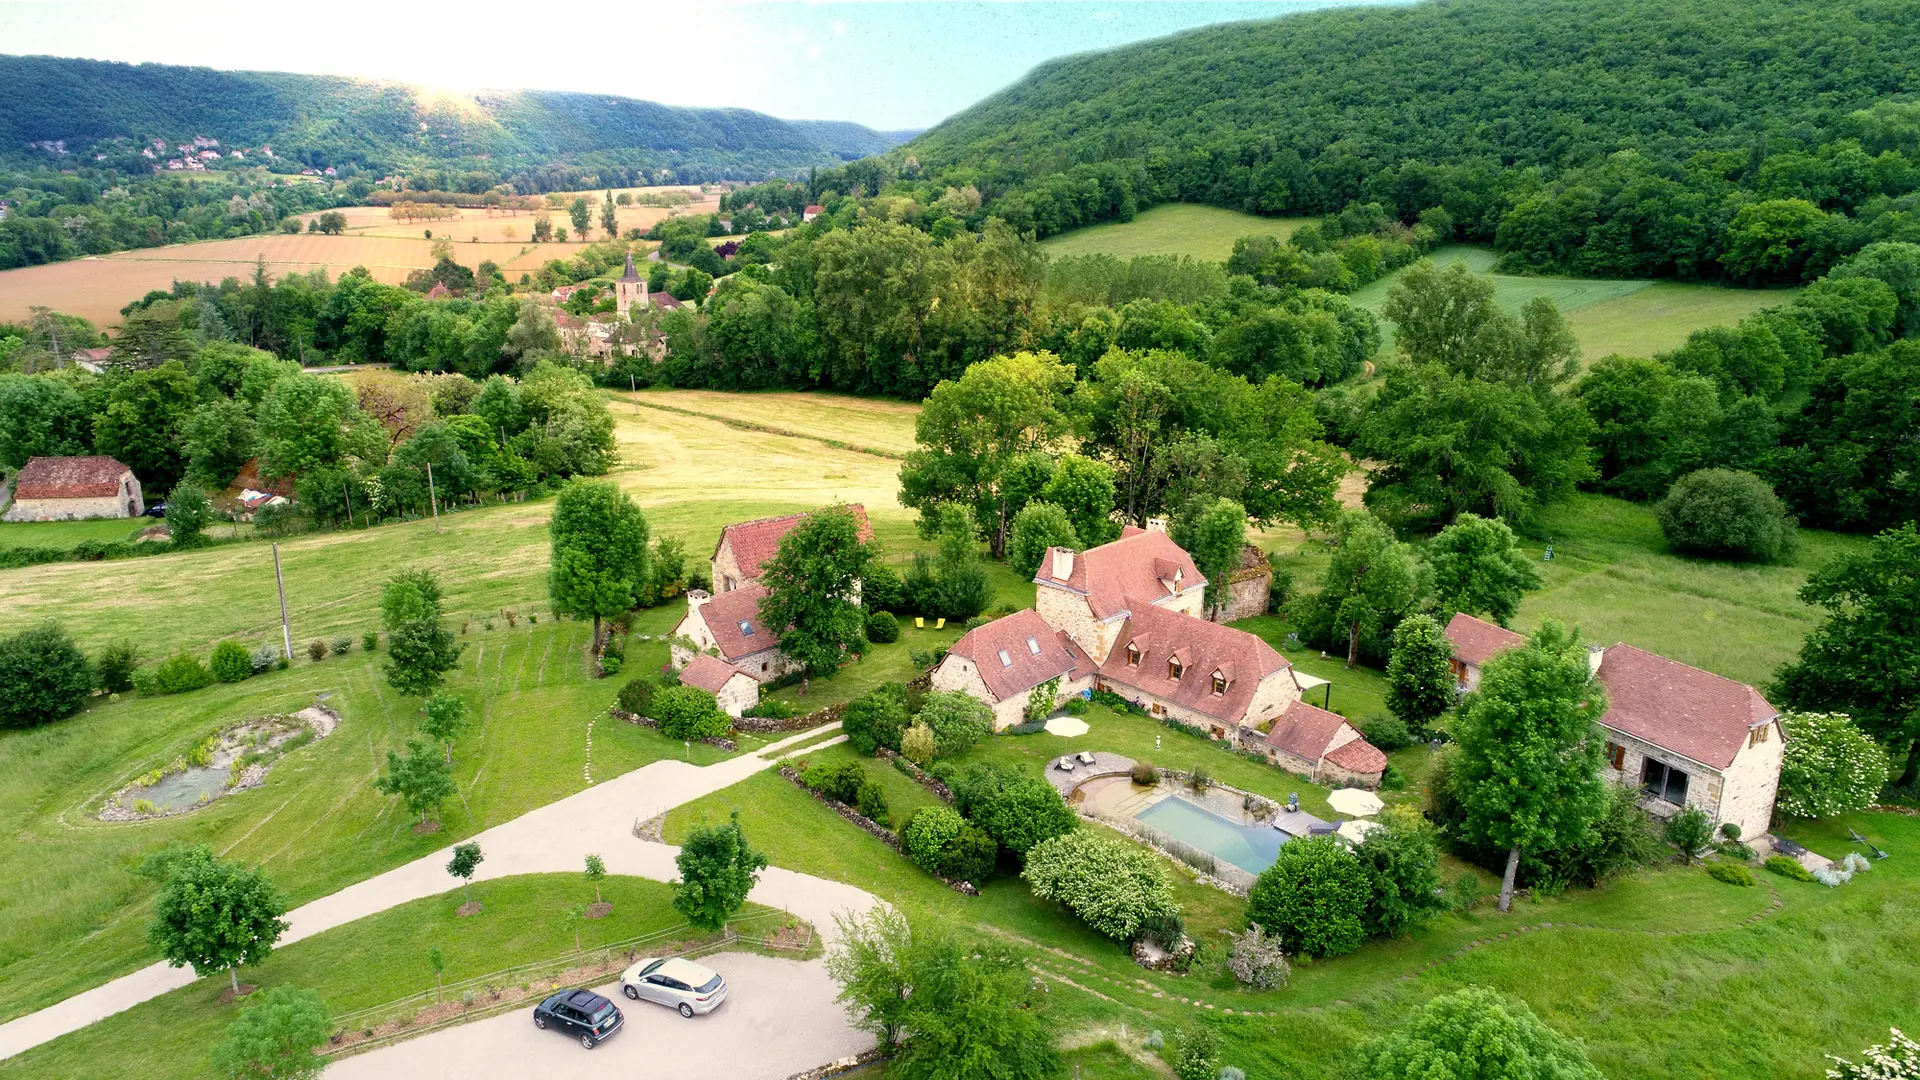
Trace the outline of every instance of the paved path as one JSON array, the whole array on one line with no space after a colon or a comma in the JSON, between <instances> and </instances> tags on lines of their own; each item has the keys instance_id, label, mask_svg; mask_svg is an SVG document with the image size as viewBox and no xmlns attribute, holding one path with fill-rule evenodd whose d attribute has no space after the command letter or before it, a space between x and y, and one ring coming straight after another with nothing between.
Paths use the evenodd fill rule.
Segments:
<instances>
[{"instance_id":1,"label":"paved path","mask_svg":"<svg viewBox=\"0 0 1920 1080\"><path fill-rule=\"evenodd\" d=\"M580 1075L641 1076L691 1070L692 1075L739 1080L781 1080L802 1069L860 1053L876 1044L874 1036L852 1027L835 999L838 989L821 960L802 962L729 952L701 960L721 973L730 987L728 1000L712 1013L689 1020L662 1006L622 998L616 981L595 989L616 1002L626 1018L622 1029L590 1053L572 1037L532 1026L530 1007L440 1031L333 1062L326 1071L327 1080L377 1080L392 1077L426 1080L515 1080L525 1077Z\"/></svg>"},{"instance_id":2,"label":"paved path","mask_svg":"<svg viewBox=\"0 0 1920 1080\"><path fill-rule=\"evenodd\" d=\"M667 881L677 876L675 847L642 841L632 835L633 824L740 782L769 766L787 747L833 729L817 728L704 768L673 760L657 761L473 836L485 855L476 880L535 873L579 871L587 853L601 854L610 873ZM0 1061L197 980L190 968L171 968L162 961L0 1026ZM294 909L286 917L291 926L278 943L283 946L403 903L447 892L458 884L446 871L450 847ZM835 912L868 910L880 901L859 888L777 868L768 868L750 897L754 902L789 911L830 935ZM838 735L820 747L845 739Z\"/></svg>"}]
</instances>

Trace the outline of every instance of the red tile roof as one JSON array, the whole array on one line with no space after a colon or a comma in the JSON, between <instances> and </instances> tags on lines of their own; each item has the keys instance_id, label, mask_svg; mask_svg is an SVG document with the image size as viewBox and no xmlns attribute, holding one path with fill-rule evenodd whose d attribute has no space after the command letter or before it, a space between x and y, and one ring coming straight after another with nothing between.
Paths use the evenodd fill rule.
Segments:
<instances>
[{"instance_id":1,"label":"red tile roof","mask_svg":"<svg viewBox=\"0 0 1920 1080\"><path fill-rule=\"evenodd\" d=\"M680 672L680 683L717 694L732 677L743 674L740 670L720 659L704 653L694 656Z\"/></svg>"},{"instance_id":2,"label":"red tile roof","mask_svg":"<svg viewBox=\"0 0 1920 1080\"><path fill-rule=\"evenodd\" d=\"M1388 763L1386 755L1363 738L1354 739L1335 748L1326 754L1326 761L1354 773L1369 774L1382 773Z\"/></svg>"},{"instance_id":3,"label":"red tile roof","mask_svg":"<svg viewBox=\"0 0 1920 1080\"><path fill-rule=\"evenodd\" d=\"M14 495L16 499L47 499L113 497L119 493L121 478L131 470L110 456L72 456L68 457L32 457L19 471L16 478Z\"/></svg>"},{"instance_id":4,"label":"red tile roof","mask_svg":"<svg viewBox=\"0 0 1920 1080\"><path fill-rule=\"evenodd\" d=\"M777 551L780 540L807 517L808 513L796 513L728 525L723 528L714 551L716 557L723 546L731 545L735 561L742 574L756 579L763 566ZM874 534L862 504L851 504L846 507L854 516L861 542L871 542Z\"/></svg>"},{"instance_id":5,"label":"red tile roof","mask_svg":"<svg viewBox=\"0 0 1920 1080\"><path fill-rule=\"evenodd\" d=\"M1327 748L1346 721L1343 716L1297 700L1290 703L1274 721L1266 739L1269 745L1316 763L1327 753Z\"/></svg>"},{"instance_id":6,"label":"red tile roof","mask_svg":"<svg viewBox=\"0 0 1920 1080\"><path fill-rule=\"evenodd\" d=\"M1504 649L1524 646L1527 640L1524 636L1463 613L1455 613L1445 629L1445 634L1453 645L1455 659L1478 667Z\"/></svg>"},{"instance_id":7,"label":"red tile roof","mask_svg":"<svg viewBox=\"0 0 1920 1080\"><path fill-rule=\"evenodd\" d=\"M1244 718L1256 687L1270 674L1290 668L1289 662L1263 640L1249 633L1148 604L1133 609L1100 671L1103 680L1141 691L1236 725ZM1212 673L1218 669L1227 676L1228 684L1223 696L1212 693ZM1169 655L1183 657L1181 679L1170 677ZM1126 650L1130 641L1140 647L1138 664L1129 665Z\"/></svg>"},{"instance_id":8,"label":"red tile roof","mask_svg":"<svg viewBox=\"0 0 1920 1080\"><path fill-rule=\"evenodd\" d=\"M1026 692L1056 677L1070 682L1084 677L1096 670L1092 660L1065 633L1049 627L1034 609L1028 608L968 631L949 649L949 653L973 661L997 702Z\"/></svg>"},{"instance_id":9,"label":"red tile roof","mask_svg":"<svg viewBox=\"0 0 1920 1080\"><path fill-rule=\"evenodd\" d=\"M754 653L777 647L777 635L768 631L761 622L758 612L759 601L768 594L763 586L752 585L716 596L701 607L700 612L721 651L721 659L736 661Z\"/></svg>"},{"instance_id":10,"label":"red tile roof","mask_svg":"<svg viewBox=\"0 0 1920 1080\"><path fill-rule=\"evenodd\" d=\"M1187 553L1161 531L1130 529L1118 540L1075 554L1071 571L1065 579L1054 578L1055 560L1052 548L1044 558L1034 580L1038 584L1060 587L1086 596L1095 618L1105 619L1126 611L1132 611L1206 582Z\"/></svg>"},{"instance_id":11,"label":"red tile roof","mask_svg":"<svg viewBox=\"0 0 1920 1080\"><path fill-rule=\"evenodd\" d=\"M1596 676L1607 691L1609 708L1600 723L1716 769L1730 767L1752 728L1772 721L1779 713L1752 687L1625 644L1617 644L1606 649Z\"/></svg>"}]
</instances>

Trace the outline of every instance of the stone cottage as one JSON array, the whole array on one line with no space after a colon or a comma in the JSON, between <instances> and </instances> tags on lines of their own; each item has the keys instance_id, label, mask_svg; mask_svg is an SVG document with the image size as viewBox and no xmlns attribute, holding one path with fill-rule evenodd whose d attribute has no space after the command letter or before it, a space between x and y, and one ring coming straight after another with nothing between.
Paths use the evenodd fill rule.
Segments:
<instances>
[{"instance_id":1,"label":"stone cottage","mask_svg":"<svg viewBox=\"0 0 1920 1080\"><path fill-rule=\"evenodd\" d=\"M1286 706L1263 738L1250 729L1243 733L1242 748L1265 754L1271 763L1325 785L1378 788L1387 764L1386 755L1367 741L1353 725L1341 716L1296 699Z\"/></svg>"},{"instance_id":2,"label":"stone cottage","mask_svg":"<svg viewBox=\"0 0 1920 1080\"><path fill-rule=\"evenodd\" d=\"M714 594L721 595L758 583L763 566L776 554L781 539L809 516L803 512L727 525L722 530L711 559L711 578ZM855 518L860 539L864 544L873 540L873 531L862 504L852 504L845 507Z\"/></svg>"},{"instance_id":3,"label":"stone cottage","mask_svg":"<svg viewBox=\"0 0 1920 1080\"><path fill-rule=\"evenodd\" d=\"M770 682L799 668L778 647L777 634L769 631L760 620L757 606L767 590L756 585L715 596L699 589L689 590L687 613L675 628L670 650L674 665L683 669L701 653L716 651L719 659L760 683Z\"/></svg>"},{"instance_id":4,"label":"stone cottage","mask_svg":"<svg viewBox=\"0 0 1920 1080\"><path fill-rule=\"evenodd\" d=\"M12 505L1 520L9 522L51 521L105 518L133 518L141 516L145 510L140 483L129 468L110 456L33 457L15 474Z\"/></svg>"},{"instance_id":5,"label":"stone cottage","mask_svg":"<svg viewBox=\"0 0 1920 1080\"><path fill-rule=\"evenodd\" d=\"M1603 775L1609 782L1638 784L1643 806L1657 817L1668 817L1686 805L1699 808L1717 824L1733 822L1749 840L1769 832L1786 740L1777 712L1755 688L1623 643L1590 649L1589 660L1594 678L1607 692L1608 708L1600 721L1605 736ZM1480 666L1500 649L1525 645L1525 638L1466 615L1456 615L1446 630L1455 650L1455 670L1463 688L1477 686Z\"/></svg>"},{"instance_id":6,"label":"stone cottage","mask_svg":"<svg viewBox=\"0 0 1920 1080\"><path fill-rule=\"evenodd\" d=\"M682 685L695 687L713 694L720 708L729 715L737 719L758 703L760 683L745 672L713 656L702 653L691 657L679 674Z\"/></svg>"},{"instance_id":7,"label":"stone cottage","mask_svg":"<svg viewBox=\"0 0 1920 1080\"><path fill-rule=\"evenodd\" d=\"M931 679L934 690L963 691L993 707L995 732L1022 722L1028 698L1034 689L1058 678L1059 682L1052 704L1092 688L1096 664L1067 634L1048 626L1034 609L1026 609L970 630L952 646Z\"/></svg>"}]
</instances>

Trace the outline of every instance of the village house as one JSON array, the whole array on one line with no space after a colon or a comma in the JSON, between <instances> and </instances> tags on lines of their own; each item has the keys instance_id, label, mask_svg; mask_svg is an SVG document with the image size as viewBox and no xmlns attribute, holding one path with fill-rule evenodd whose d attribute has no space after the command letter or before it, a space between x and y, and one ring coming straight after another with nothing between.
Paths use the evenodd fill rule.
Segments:
<instances>
[{"instance_id":1,"label":"village house","mask_svg":"<svg viewBox=\"0 0 1920 1080\"><path fill-rule=\"evenodd\" d=\"M802 222L805 223L811 222L824 212L824 206L816 204L805 206L802 216Z\"/></svg>"},{"instance_id":2,"label":"village house","mask_svg":"<svg viewBox=\"0 0 1920 1080\"><path fill-rule=\"evenodd\" d=\"M730 716L738 719L758 703L760 683L745 672L711 655L699 654L691 657L680 673L680 683L713 693L719 707Z\"/></svg>"},{"instance_id":3,"label":"village house","mask_svg":"<svg viewBox=\"0 0 1920 1080\"><path fill-rule=\"evenodd\" d=\"M675 639L669 646L673 665L682 669L700 653L712 652L728 665L745 673L759 683L768 683L800 668L778 649L778 635L761 622L757 606L768 590L755 584L716 596L698 588L686 592L688 611L673 631Z\"/></svg>"},{"instance_id":4,"label":"village house","mask_svg":"<svg viewBox=\"0 0 1920 1080\"><path fill-rule=\"evenodd\" d=\"M1606 738L1602 775L1610 782L1635 784L1642 790L1642 805L1657 817L1667 817L1687 806L1699 807L1715 824L1733 823L1750 842L1769 832L1784 751L1785 735L1776 710L1755 688L1622 643L1589 649L1589 663L1595 680L1607 692L1608 708L1600 720ZM1464 615L1456 615L1446 630L1455 647L1455 672L1463 690L1478 685L1480 666L1501 649L1526 644L1521 636Z\"/></svg>"},{"instance_id":5,"label":"village house","mask_svg":"<svg viewBox=\"0 0 1920 1080\"><path fill-rule=\"evenodd\" d=\"M726 525L722 530L711 558L711 580L714 594L722 595L759 583L763 566L776 554L781 539L809 516L804 512ZM861 542L871 542L874 534L863 505L851 504L845 507L854 516Z\"/></svg>"},{"instance_id":6,"label":"village house","mask_svg":"<svg viewBox=\"0 0 1920 1080\"><path fill-rule=\"evenodd\" d=\"M991 705L995 732L1023 722L1028 698L1034 690L1058 679L1052 698L1046 703L1049 710L1059 701L1091 689L1097 669L1093 659L1064 632L1048 626L1035 609L1029 608L970 630L949 648L947 656L931 677L934 690L961 691Z\"/></svg>"},{"instance_id":7,"label":"village house","mask_svg":"<svg viewBox=\"0 0 1920 1080\"><path fill-rule=\"evenodd\" d=\"M1265 754L1272 763L1326 785L1378 788L1388 761L1385 754L1369 743L1351 723L1339 715L1298 700L1288 703L1263 739L1243 738L1242 748Z\"/></svg>"},{"instance_id":8,"label":"village house","mask_svg":"<svg viewBox=\"0 0 1920 1080\"><path fill-rule=\"evenodd\" d=\"M18 522L140 517L145 510L140 484L131 469L109 456L75 456L71 457L33 457L15 474L12 503L1 521Z\"/></svg>"}]
</instances>

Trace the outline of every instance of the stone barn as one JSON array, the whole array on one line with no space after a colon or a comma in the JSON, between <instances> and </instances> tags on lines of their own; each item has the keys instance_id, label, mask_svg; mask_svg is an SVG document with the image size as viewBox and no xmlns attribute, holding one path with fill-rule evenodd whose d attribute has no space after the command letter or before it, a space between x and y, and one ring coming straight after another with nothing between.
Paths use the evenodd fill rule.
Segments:
<instances>
[{"instance_id":1,"label":"stone barn","mask_svg":"<svg viewBox=\"0 0 1920 1080\"><path fill-rule=\"evenodd\" d=\"M69 457L32 457L15 476L12 505L2 519L8 522L56 521L107 518L137 518L145 511L140 484L131 469L110 456L73 456Z\"/></svg>"}]
</instances>

